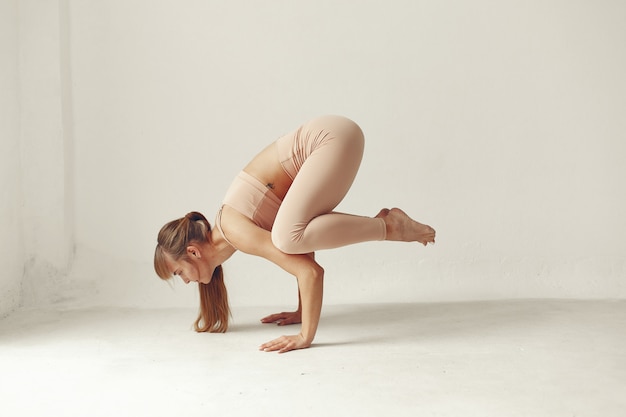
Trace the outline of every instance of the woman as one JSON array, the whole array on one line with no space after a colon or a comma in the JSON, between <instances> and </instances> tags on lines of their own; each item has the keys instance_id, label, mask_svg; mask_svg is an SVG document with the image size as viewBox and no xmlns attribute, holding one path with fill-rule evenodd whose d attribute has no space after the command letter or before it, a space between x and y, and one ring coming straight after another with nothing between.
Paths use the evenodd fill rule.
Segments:
<instances>
[{"instance_id":1,"label":"woman","mask_svg":"<svg viewBox=\"0 0 626 417\"><path fill-rule=\"evenodd\" d=\"M325 116L311 120L268 146L255 157L236 178L227 192L212 229L203 214L193 212L164 226L159 233L154 262L157 274L164 280L178 274L185 283L199 282L201 304L200 313L195 325L196 331L223 332L227 330L230 311L221 266L236 250L266 258L297 278L299 293L299 306L296 312L275 314L264 318L262 322L282 325L301 323L301 331L298 335L284 336L261 345L260 350L284 352L309 347L314 339L321 313L324 269L314 260L314 251L339 247L360 242L380 240L416 241L425 245L435 242L435 232L431 227L414 221L400 209L383 209L374 217L362 217L333 211L347 193L356 175L363 155L364 137L359 125L341 116Z\"/></svg>"}]
</instances>

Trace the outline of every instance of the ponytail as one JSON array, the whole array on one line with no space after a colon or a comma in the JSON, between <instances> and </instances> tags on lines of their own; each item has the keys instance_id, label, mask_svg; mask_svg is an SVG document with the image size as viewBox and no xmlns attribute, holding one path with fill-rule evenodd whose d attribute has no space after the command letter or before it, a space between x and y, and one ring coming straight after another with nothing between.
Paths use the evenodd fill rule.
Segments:
<instances>
[{"instance_id":1,"label":"ponytail","mask_svg":"<svg viewBox=\"0 0 626 417\"><path fill-rule=\"evenodd\" d=\"M176 260L187 259L186 247L193 242L201 243L210 242L210 235L211 227L205 216L198 212L190 212L183 217L172 221L163 226L158 235L154 258L154 268L158 276L165 281L172 277L171 271L167 267L166 256ZM198 318L194 323L194 327L197 332L226 332L228 325L230 314L227 291L224 281L223 272L221 265L213 271L211 282L207 284L199 283L200 303L200 310Z\"/></svg>"},{"instance_id":2,"label":"ponytail","mask_svg":"<svg viewBox=\"0 0 626 417\"><path fill-rule=\"evenodd\" d=\"M222 266L218 266L213 273L210 284L199 283L200 305L200 311L197 319L194 324L194 327L197 332L216 332L223 333L227 331L229 322L229 317L231 316L226 287L224 282Z\"/></svg>"}]
</instances>

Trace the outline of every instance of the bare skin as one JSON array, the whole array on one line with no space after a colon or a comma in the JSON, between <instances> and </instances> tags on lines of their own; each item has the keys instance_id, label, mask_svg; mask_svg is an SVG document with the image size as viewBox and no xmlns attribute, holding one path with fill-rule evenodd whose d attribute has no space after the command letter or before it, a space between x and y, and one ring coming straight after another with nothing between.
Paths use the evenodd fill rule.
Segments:
<instances>
[{"instance_id":1,"label":"bare skin","mask_svg":"<svg viewBox=\"0 0 626 417\"><path fill-rule=\"evenodd\" d=\"M387 233L386 240L393 241L399 241L410 242L415 241L421 243L425 246L429 243L435 243L435 230L429 226L418 222L410 218L405 212L398 208L392 208L391 210L384 208L374 217L385 219Z\"/></svg>"},{"instance_id":2,"label":"bare skin","mask_svg":"<svg viewBox=\"0 0 626 417\"><path fill-rule=\"evenodd\" d=\"M292 255L281 252L273 245L269 231L259 228L249 219L228 206L224 206L221 213L221 225L232 246L225 239L218 228L212 228L209 243L201 245L191 245L187 248L188 256L192 266L171 262L171 270L181 274L184 281L210 282L210 271L230 258L236 250L267 259L297 278L299 291L298 311L273 314L260 320L264 323L276 323L280 326L301 323L301 332L296 335L282 336L261 345L259 349L267 352L274 351L281 353L310 347L316 332L321 312L323 289L324 270L315 260L314 254L302 254ZM282 200L293 182L280 165L275 144L271 144L254 157L244 170L262 183ZM384 219L386 226L386 240L394 241L417 242L426 245L435 241L435 231L429 226L420 223L412 219L403 211L397 208L388 209L384 208L375 217Z\"/></svg>"}]
</instances>

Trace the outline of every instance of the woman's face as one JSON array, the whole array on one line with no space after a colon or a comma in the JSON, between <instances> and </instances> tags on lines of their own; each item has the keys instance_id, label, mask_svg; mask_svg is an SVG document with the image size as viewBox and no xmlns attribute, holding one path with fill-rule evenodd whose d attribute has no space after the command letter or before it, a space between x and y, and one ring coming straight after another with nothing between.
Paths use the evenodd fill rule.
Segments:
<instances>
[{"instance_id":1,"label":"woman's face","mask_svg":"<svg viewBox=\"0 0 626 417\"><path fill-rule=\"evenodd\" d=\"M208 266L203 262L203 258L194 256L194 254L190 254L188 259L173 260L168 258L167 261L167 265L172 274L178 276L187 284L190 282L197 282L206 284L210 283L212 276L212 271L208 270Z\"/></svg>"}]
</instances>

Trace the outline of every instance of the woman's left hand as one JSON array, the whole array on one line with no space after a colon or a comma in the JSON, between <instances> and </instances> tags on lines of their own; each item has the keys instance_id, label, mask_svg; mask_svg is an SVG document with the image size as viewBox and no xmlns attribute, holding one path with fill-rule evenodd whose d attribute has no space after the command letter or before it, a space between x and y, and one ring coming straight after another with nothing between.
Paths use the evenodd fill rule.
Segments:
<instances>
[{"instance_id":1,"label":"woman's left hand","mask_svg":"<svg viewBox=\"0 0 626 417\"><path fill-rule=\"evenodd\" d=\"M293 350L299 349L303 349L307 348L311 346L311 342L306 341L302 335L303 334L288 336L281 336L281 337L266 343L262 344L259 349L266 352L278 351L278 353L284 353Z\"/></svg>"}]
</instances>

